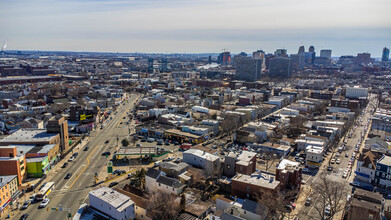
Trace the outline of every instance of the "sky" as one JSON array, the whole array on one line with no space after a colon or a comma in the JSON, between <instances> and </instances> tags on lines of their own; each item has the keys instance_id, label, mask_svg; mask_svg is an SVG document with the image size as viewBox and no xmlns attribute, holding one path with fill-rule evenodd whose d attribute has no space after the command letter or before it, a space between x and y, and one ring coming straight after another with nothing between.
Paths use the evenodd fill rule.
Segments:
<instances>
[{"instance_id":1,"label":"sky","mask_svg":"<svg viewBox=\"0 0 391 220\"><path fill-rule=\"evenodd\" d=\"M220 53L223 49L236 53L243 51L249 53L261 49L270 54L279 48L287 49L289 54L297 52L300 45L304 45L306 50L313 44L317 53L322 49L332 49L332 56L349 55L365 52L371 53L373 57L380 57L383 47L391 48L391 22L390 18L391 0L126 0L0 0L0 43L6 41L8 50L90 51L103 52L188 53Z\"/></svg>"}]
</instances>

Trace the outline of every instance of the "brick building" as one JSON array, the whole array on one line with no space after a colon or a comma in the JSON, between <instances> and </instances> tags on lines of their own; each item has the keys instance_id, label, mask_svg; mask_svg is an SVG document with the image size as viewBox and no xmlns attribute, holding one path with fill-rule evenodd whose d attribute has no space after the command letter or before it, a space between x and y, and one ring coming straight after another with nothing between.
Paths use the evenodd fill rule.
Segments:
<instances>
[{"instance_id":1,"label":"brick building","mask_svg":"<svg viewBox=\"0 0 391 220\"><path fill-rule=\"evenodd\" d=\"M26 161L24 156L23 155L19 155L17 154L17 150L15 146L9 146L11 147L6 146L8 147L0 147L0 175L16 175L18 180L18 183L20 186L22 182L26 175Z\"/></svg>"},{"instance_id":2,"label":"brick building","mask_svg":"<svg viewBox=\"0 0 391 220\"><path fill-rule=\"evenodd\" d=\"M355 111L359 109L360 108L360 104L359 101L355 100L337 99L332 99L330 105L332 107L346 108L352 111Z\"/></svg>"},{"instance_id":3,"label":"brick building","mask_svg":"<svg viewBox=\"0 0 391 220\"><path fill-rule=\"evenodd\" d=\"M281 189L299 189L301 185L302 175L302 170L299 165L300 165L298 162L294 162L286 159L283 159L278 166L276 170L276 180L280 181L281 185Z\"/></svg>"},{"instance_id":4,"label":"brick building","mask_svg":"<svg viewBox=\"0 0 391 220\"><path fill-rule=\"evenodd\" d=\"M231 194L240 198L256 199L258 195L262 194L264 192L272 193L273 194L279 192L280 188L280 181L275 180L275 176L269 174L261 173L255 173L251 175L238 174L232 178L231 190Z\"/></svg>"}]
</instances>

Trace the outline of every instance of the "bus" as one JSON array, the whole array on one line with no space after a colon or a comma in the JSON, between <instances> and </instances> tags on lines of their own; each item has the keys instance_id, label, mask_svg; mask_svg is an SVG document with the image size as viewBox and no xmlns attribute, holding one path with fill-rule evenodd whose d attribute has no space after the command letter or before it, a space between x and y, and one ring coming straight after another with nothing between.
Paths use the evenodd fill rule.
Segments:
<instances>
[{"instance_id":1,"label":"bus","mask_svg":"<svg viewBox=\"0 0 391 220\"><path fill-rule=\"evenodd\" d=\"M53 182L46 182L45 184L40 190L36 196L36 200L38 201L42 201L44 198L46 196L54 190L55 183Z\"/></svg>"}]
</instances>

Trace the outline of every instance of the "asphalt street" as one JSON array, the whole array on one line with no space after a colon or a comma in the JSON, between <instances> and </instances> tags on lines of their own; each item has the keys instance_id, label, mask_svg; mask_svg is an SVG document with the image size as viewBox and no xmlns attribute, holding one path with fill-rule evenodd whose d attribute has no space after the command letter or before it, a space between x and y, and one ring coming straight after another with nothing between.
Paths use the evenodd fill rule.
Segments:
<instances>
[{"instance_id":1,"label":"asphalt street","mask_svg":"<svg viewBox=\"0 0 391 220\"><path fill-rule=\"evenodd\" d=\"M355 167L354 165L349 173L347 178L342 177L343 173L348 166L355 148L362 136L365 138L361 142L360 148L361 150L365 142L367 132L370 128L370 122L365 130L365 122L371 118L372 114L369 110L362 116L357 117L359 122L357 127L355 129L355 124L353 124L353 132L351 138L345 137L347 140L347 149L340 154L339 158L341 162L338 164L329 164L333 167L333 171L327 171L327 167L331 158L336 156L337 148L334 153L330 153L328 157L324 160L323 165L317 172L303 174L303 178L308 185L312 186L319 183L318 177L322 172L326 172L328 178L333 180L339 182L343 183L346 187L346 194L351 193L351 187L349 184L353 179L354 175ZM315 204L320 202L319 197L314 191L307 197L310 197L313 203L309 206L303 206L298 215L299 219L315 219L319 218L319 214L314 207L314 203ZM369 98L374 102L376 98L373 94ZM364 126L361 124L360 119L364 122ZM345 157L345 154L348 154L348 157ZM358 155L356 152L356 159ZM355 164L356 160L352 163ZM372 110L371 106L369 109Z\"/></svg>"},{"instance_id":2,"label":"asphalt street","mask_svg":"<svg viewBox=\"0 0 391 220\"><path fill-rule=\"evenodd\" d=\"M68 219L68 213L75 214L81 204L88 203L88 192L94 189L94 179L95 173L100 173L101 170L106 167L107 162L110 158L106 158L105 156L101 156L102 152L109 151L112 153L116 150L117 144L121 141L123 137L129 136L129 127L125 126L128 119L126 114L133 106L138 97L135 95L130 95L129 102L120 106L116 113L112 113L112 119L105 125L103 129L98 129L90 134L89 140L86 144L90 148L86 151L80 149L79 154L75 160L69 163L66 168L59 168L71 155L67 156L64 160L60 162L54 170L55 174L51 180L47 178L44 182L50 181L55 182L55 190L47 196L50 200L49 209L38 209L39 203L32 204L26 209L13 216L13 219L19 219L22 214L29 213L29 219ZM64 179L67 173L73 173L70 179ZM56 207L58 211L51 209ZM104 180L99 178L98 182ZM28 198L23 198L22 201L26 200ZM109 143L104 142L109 139ZM119 141L116 140L118 136Z\"/></svg>"}]
</instances>

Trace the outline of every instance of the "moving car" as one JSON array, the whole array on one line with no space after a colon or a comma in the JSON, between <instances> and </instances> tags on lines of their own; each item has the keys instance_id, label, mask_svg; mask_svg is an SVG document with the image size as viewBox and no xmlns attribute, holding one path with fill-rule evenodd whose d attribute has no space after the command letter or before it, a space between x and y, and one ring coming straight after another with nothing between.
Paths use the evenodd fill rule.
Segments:
<instances>
[{"instance_id":1,"label":"moving car","mask_svg":"<svg viewBox=\"0 0 391 220\"><path fill-rule=\"evenodd\" d=\"M87 151L89 148L87 145L83 150L83 151Z\"/></svg>"},{"instance_id":2,"label":"moving car","mask_svg":"<svg viewBox=\"0 0 391 220\"><path fill-rule=\"evenodd\" d=\"M50 201L48 198L45 198L39 206L39 208L43 208L47 206Z\"/></svg>"},{"instance_id":3,"label":"moving car","mask_svg":"<svg viewBox=\"0 0 391 220\"><path fill-rule=\"evenodd\" d=\"M112 186L118 185L118 182L113 182L109 184L109 187L114 187Z\"/></svg>"},{"instance_id":4,"label":"moving car","mask_svg":"<svg viewBox=\"0 0 391 220\"><path fill-rule=\"evenodd\" d=\"M112 153L108 152L104 152L100 155L103 156L108 156Z\"/></svg>"},{"instance_id":5,"label":"moving car","mask_svg":"<svg viewBox=\"0 0 391 220\"><path fill-rule=\"evenodd\" d=\"M73 156L69 158L68 161L69 162L71 162L76 158Z\"/></svg>"},{"instance_id":6,"label":"moving car","mask_svg":"<svg viewBox=\"0 0 391 220\"><path fill-rule=\"evenodd\" d=\"M72 173L67 173L67 174L64 179L69 179L72 175Z\"/></svg>"},{"instance_id":7,"label":"moving car","mask_svg":"<svg viewBox=\"0 0 391 220\"><path fill-rule=\"evenodd\" d=\"M73 154L74 159L75 158L79 155L78 154L77 152Z\"/></svg>"},{"instance_id":8,"label":"moving car","mask_svg":"<svg viewBox=\"0 0 391 220\"><path fill-rule=\"evenodd\" d=\"M68 163L66 161L62 166L62 168L66 168L68 165Z\"/></svg>"},{"instance_id":9,"label":"moving car","mask_svg":"<svg viewBox=\"0 0 391 220\"><path fill-rule=\"evenodd\" d=\"M109 143L109 140L106 140L105 142L106 144Z\"/></svg>"}]
</instances>

